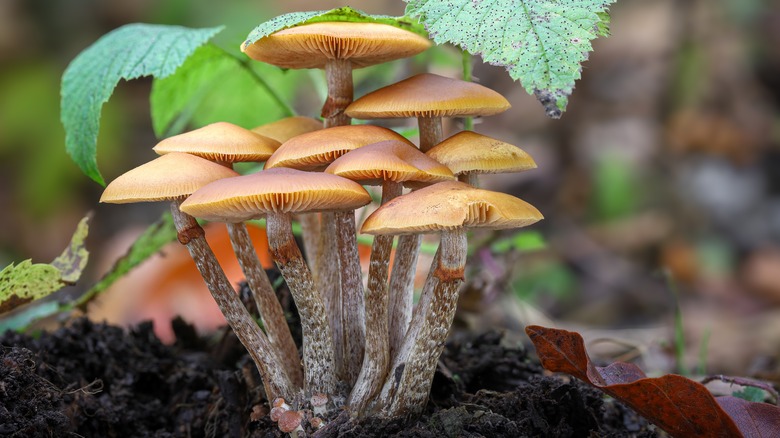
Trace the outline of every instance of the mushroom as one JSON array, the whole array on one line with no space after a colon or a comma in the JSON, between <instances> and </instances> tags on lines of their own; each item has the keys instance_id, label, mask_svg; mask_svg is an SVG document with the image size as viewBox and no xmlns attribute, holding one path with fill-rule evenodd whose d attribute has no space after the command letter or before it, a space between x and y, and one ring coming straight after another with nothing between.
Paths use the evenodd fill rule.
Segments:
<instances>
[{"instance_id":1,"label":"mushroom","mask_svg":"<svg viewBox=\"0 0 780 438\"><path fill-rule=\"evenodd\" d=\"M420 413L427 399L438 359L443 349L456 309L459 288L463 280L467 249L465 228L505 229L527 226L542 219L542 215L531 205L510 195L475 188L460 182L441 182L394 199L372 213L363 224L362 232L373 234L395 234L441 232L441 243L423 290L423 295L414 313L412 324L393 363L391 372L382 389L380 400L384 414L392 417Z\"/></svg>"},{"instance_id":2,"label":"mushroom","mask_svg":"<svg viewBox=\"0 0 780 438\"><path fill-rule=\"evenodd\" d=\"M251 129L251 131L269 138L271 138L281 143L285 142L291 138L302 134L323 129L323 123L319 120L308 117L300 116L294 116L285 118L259 126Z\"/></svg>"},{"instance_id":3,"label":"mushroom","mask_svg":"<svg viewBox=\"0 0 780 438\"><path fill-rule=\"evenodd\" d=\"M318 392L333 394L336 389L333 346L325 308L321 296L315 289L310 271L303 258L293 236L291 226L291 215L297 213L358 208L370 202L370 195L359 185L349 180L328 174L306 172L292 169L269 169L253 174L216 181L203 187L188 198L181 206L182 210L194 216L210 220L239 222L267 214L267 232L272 256L287 282L301 316L303 335L304 389L305 393Z\"/></svg>"},{"instance_id":4,"label":"mushroom","mask_svg":"<svg viewBox=\"0 0 780 438\"><path fill-rule=\"evenodd\" d=\"M537 167L532 157L520 148L488 136L469 131L462 131L450 137L438 144L425 154L448 167L460 180L473 186L477 186L476 174L484 173L505 173L526 171Z\"/></svg>"},{"instance_id":5,"label":"mushroom","mask_svg":"<svg viewBox=\"0 0 780 438\"><path fill-rule=\"evenodd\" d=\"M129 171L112 181L103 192L100 202L125 203L171 200L171 210L178 234L178 240L187 247L208 288L230 326L249 353L262 376L267 395L271 398L294 393L294 386L273 347L241 302L205 240L204 232L193 217L180 211L179 206L185 198L196 190L214 181L237 176L236 172L213 162L186 153L170 153Z\"/></svg>"},{"instance_id":6,"label":"mushroom","mask_svg":"<svg viewBox=\"0 0 780 438\"><path fill-rule=\"evenodd\" d=\"M403 182L431 183L456 179L447 167L428 157L409 143L395 140L388 140L365 146L342 155L326 168L325 172L345 177L363 184L382 185L382 205L400 195ZM393 238L391 235L376 236L372 245L368 283L365 299L366 316L366 348L360 373L349 397L348 403L353 412L360 413L379 389L387 373L389 364L388 313L387 308L388 298L387 293L388 267Z\"/></svg>"},{"instance_id":7,"label":"mushroom","mask_svg":"<svg viewBox=\"0 0 780 438\"><path fill-rule=\"evenodd\" d=\"M272 64L282 68L325 68L328 87L328 96L322 111L326 127L349 125L351 120L344 113L344 109L352 102L353 94L352 69L364 67L415 55L430 47L431 43L427 38L391 25L376 23L332 22L321 22L297 26L281 30L258 40L251 44L247 40L241 48L250 58Z\"/></svg>"},{"instance_id":8,"label":"mushroom","mask_svg":"<svg viewBox=\"0 0 780 438\"><path fill-rule=\"evenodd\" d=\"M478 84L444 77L433 74L420 74L374 91L358 99L346 108L347 116L362 119L417 117L420 135L420 150L426 152L442 140L442 117L484 116L498 114L510 108L509 102L498 93ZM411 316L414 276L421 239L419 234L399 237L390 284L391 295L390 308L390 336L391 356L397 351L407 329Z\"/></svg>"},{"instance_id":9,"label":"mushroom","mask_svg":"<svg viewBox=\"0 0 780 438\"><path fill-rule=\"evenodd\" d=\"M303 381L303 374L299 354L286 321L282 307L256 253L245 224L228 222L227 227L231 244L251 290L268 338L272 345L277 347L290 378L294 385L301 388ZM161 155L173 152L183 152L198 156L221 164L231 169L234 163L250 161L266 161L281 144L277 141L227 122L218 122L207 126L162 140L152 150Z\"/></svg>"},{"instance_id":10,"label":"mushroom","mask_svg":"<svg viewBox=\"0 0 780 438\"><path fill-rule=\"evenodd\" d=\"M364 355L365 335L365 308L362 275L356 243L355 219L353 210L333 213L322 213L322 229L319 252L324 258L314 262L314 274L327 306L336 354L337 376L351 386L357 380ZM282 144L266 163L266 169L288 167L303 170L317 170L323 168L344 154L372 143L387 140L413 145L401 135L389 129L370 125L351 125L330 128L297 136ZM338 248L338 258L331 257L329 251L333 246Z\"/></svg>"},{"instance_id":11,"label":"mushroom","mask_svg":"<svg viewBox=\"0 0 780 438\"><path fill-rule=\"evenodd\" d=\"M278 421L279 430L284 433L289 433L292 438L298 438L298 434L304 431L301 424L304 416L298 411L290 410L281 414Z\"/></svg>"},{"instance_id":12,"label":"mushroom","mask_svg":"<svg viewBox=\"0 0 780 438\"><path fill-rule=\"evenodd\" d=\"M326 394L320 393L315 393L310 397L310 401L312 406L312 411L315 416L320 416L324 415L327 411L327 406L328 398Z\"/></svg>"}]
</instances>

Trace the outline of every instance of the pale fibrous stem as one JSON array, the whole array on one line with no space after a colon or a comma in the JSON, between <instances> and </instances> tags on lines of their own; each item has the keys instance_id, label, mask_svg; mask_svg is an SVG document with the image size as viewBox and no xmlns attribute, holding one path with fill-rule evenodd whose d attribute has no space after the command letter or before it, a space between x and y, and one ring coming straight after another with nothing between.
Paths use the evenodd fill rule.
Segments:
<instances>
[{"instance_id":1,"label":"pale fibrous stem","mask_svg":"<svg viewBox=\"0 0 780 438\"><path fill-rule=\"evenodd\" d=\"M389 417L398 417L419 414L426 404L438 360L443 350L455 314L460 288L464 280L464 272L467 250L467 244L465 230L461 229L442 232L441 243L425 285L422 297L414 314L412 325L392 366L392 370L383 388L386 403L381 413Z\"/></svg>"},{"instance_id":2,"label":"pale fibrous stem","mask_svg":"<svg viewBox=\"0 0 780 438\"><path fill-rule=\"evenodd\" d=\"M240 266L245 275L247 283L250 288L267 336L271 344L276 347L284 366L293 384L297 387L302 389L303 381L303 372L298 350L294 342L281 305L258 257L245 224L241 223L226 223L230 241Z\"/></svg>"},{"instance_id":3,"label":"pale fibrous stem","mask_svg":"<svg viewBox=\"0 0 780 438\"><path fill-rule=\"evenodd\" d=\"M365 413L367 405L379 390L387 374L390 359L388 321L388 276L390 255L392 248L393 236L380 235L375 237L372 245L365 302L366 306L366 346L360 373L349 397L348 403L355 416ZM382 193L382 204L400 195L402 191L402 183L390 181L384 181Z\"/></svg>"},{"instance_id":4,"label":"pale fibrous stem","mask_svg":"<svg viewBox=\"0 0 780 438\"><path fill-rule=\"evenodd\" d=\"M292 383L280 357L240 300L206 241L204 231L193 217L180 211L179 207L183 200L174 200L170 206L179 241L186 246L209 290L229 325L253 360L261 376L268 398L281 397L293 397L296 393L295 387Z\"/></svg>"},{"instance_id":5,"label":"pale fibrous stem","mask_svg":"<svg viewBox=\"0 0 780 438\"><path fill-rule=\"evenodd\" d=\"M366 320L364 291L362 279L362 273L356 238L355 211L351 210L335 212L335 221L336 225L338 257L341 268L340 276L341 282L342 323L344 339L344 363L346 375L346 383L350 388L356 382L363 361L365 344L365 326Z\"/></svg>"},{"instance_id":6,"label":"pale fibrous stem","mask_svg":"<svg viewBox=\"0 0 780 438\"><path fill-rule=\"evenodd\" d=\"M315 393L334 394L336 387L333 346L325 307L321 297L315 288L311 273L295 241L292 231L290 213L269 212L267 216L267 231L270 251L274 260L286 281L298 309L302 325L303 337L304 393L308 395Z\"/></svg>"}]
</instances>

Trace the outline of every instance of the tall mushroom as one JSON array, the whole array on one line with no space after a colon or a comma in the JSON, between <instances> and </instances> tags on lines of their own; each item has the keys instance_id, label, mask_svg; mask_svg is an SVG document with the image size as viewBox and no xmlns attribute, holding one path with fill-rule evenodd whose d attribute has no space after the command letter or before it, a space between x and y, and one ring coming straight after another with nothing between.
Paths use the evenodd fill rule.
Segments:
<instances>
[{"instance_id":1,"label":"tall mushroom","mask_svg":"<svg viewBox=\"0 0 780 438\"><path fill-rule=\"evenodd\" d=\"M351 120L344 114L344 109L352 102L353 96L352 69L364 67L415 55L430 47L431 43L428 39L414 33L390 25L375 23L331 22L320 22L297 26L281 30L258 40L253 43L245 42L241 48L250 58L285 68L324 68L328 86L328 96L322 111L326 127L349 125Z\"/></svg>"},{"instance_id":2,"label":"tall mushroom","mask_svg":"<svg viewBox=\"0 0 780 438\"><path fill-rule=\"evenodd\" d=\"M374 91L356 100L345 110L348 116L360 119L399 118L417 117L420 134L420 150L426 152L442 140L442 117L489 116L508 110L510 103L498 93L478 84L444 77L433 74L420 74ZM411 317L414 278L419 248L421 241L419 235L400 236L390 282L390 320L392 325L390 329L391 352L395 353L399 347L406 331Z\"/></svg>"},{"instance_id":3,"label":"tall mushroom","mask_svg":"<svg viewBox=\"0 0 780 438\"><path fill-rule=\"evenodd\" d=\"M321 254L328 255L329 248L338 247L338 257L328 257L314 265L315 278L323 293L329 316L336 356L336 367L339 378L352 386L358 377L364 355L365 331L364 295L359 258L357 251L354 212L344 211L322 214ZM320 170L344 154L372 143L389 140L414 146L402 136L387 128L369 125L352 125L329 128L297 136L282 144L266 163L266 169L286 167L302 170Z\"/></svg>"},{"instance_id":4,"label":"tall mushroom","mask_svg":"<svg viewBox=\"0 0 780 438\"><path fill-rule=\"evenodd\" d=\"M363 184L382 185L382 205L400 195L403 182L432 183L455 179L447 167L429 158L406 141L388 140L365 146L342 155L326 168L325 172L345 177ZM376 236L372 245L368 283L365 299L366 317L366 347L361 370L348 401L351 410L356 413L360 413L378 390L387 372L389 364L389 352L387 298L388 266L393 237L389 235Z\"/></svg>"},{"instance_id":5,"label":"tall mushroom","mask_svg":"<svg viewBox=\"0 0 780 438\"><path fill-rule=\"evenodd\" d=\"M460 182L442 182L394 199L378 209L365 220L361 231L371 234L396 234L441 232L441 243L425 285L423 295L415 311L412 324L393 363L390 375L385 382L380 398L384 414L393 417L419 413L426 402L438 358L442 352L456 309L459 288L463 280L466 257L466 228L506 229L527 226L542 219L542 215L531 205L510 195L475 188Z\"/></svg>"},{"instance_id":6,"label":"tall mushroom","mask_svg":"<svg viewBox=\"0 0 780 438\"><path fill-rule=\"evenodd\" d=\"M304 389L308 395L315 392L334 394L336 390L333 347L325 308L321 297L315 288L311 274L294 239L291 228L291 215L295 213L348 209L355 209L370 202L370 196L359 184L334 175L280 168L265 170L254 174L220 180L205 186L193 194L182 205L182 210L194 216L210 220L236 222L267 215L267 230L272 256L287 282L300 313L303 333Z\"/></svg>"},{"instance_id":7,"label":"tall mushroom","mask_svg":"<svg viewBox=\"0 0 780 438\"><path fill-rule=\"evenodd\" d=\"M205 240L204 231L192 217L180 211L179 207L184 199L198 189L214 181L237 176L236 172L223 166L195 156L183 153L170 153L129 171L112 181L103 192L100 201L110 203L126 203L160 201L171 201L171 210L178 233L178 240L187 247L212 295L229 324L254 361L261 375L269 400L280 396L292 397L296 391L282 362L265 336L241 302Z\"/></svg>"},{"instance_id":8,"label":"tall mushroom","mask_svg":"<svg viewBox=\"0 0 780 438\"><path fill-rule=\"evenodd\" d=\"M231 244L251 290L268 338L272 345L277 347L292 382L300 388L303 383L303 374L299 354L286 321L283 310L256 253L245 224L227 222L227 227ZM221 164L231 169L234 163L252 161L262 162L269 158L280 145L278 141L261 135L227 122L217 122L198 129L164 139L153 148L156 153L162 155L174 152L189 153Z\"/></svg>"}]
</instances>

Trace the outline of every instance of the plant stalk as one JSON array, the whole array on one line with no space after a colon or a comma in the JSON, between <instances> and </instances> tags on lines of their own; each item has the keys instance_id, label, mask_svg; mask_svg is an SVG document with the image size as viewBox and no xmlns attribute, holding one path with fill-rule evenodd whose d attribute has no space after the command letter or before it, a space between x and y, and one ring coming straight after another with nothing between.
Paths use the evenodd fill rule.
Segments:
<instances>
[{"instance_id":1,"label":"plant stalk","mask_svg":"<svg viewBox=\"0 0 780 438\"><path fill-rule=\"evenodd\" d=\"M290 214L269 212L267 216L267 232L272 256L286 281L298 309L302 325L303 337L304 389L306 396L315 393L334 394L336 389L333 346L325 307L320 295L315 289L311 273L295 241L292 231Z\"/></svg>"},{"instance_id":2,"label":"plant stalk","mask_svg":"<svg viewBox=\"0 0 780 438\"><path fill-rule=\"evenodd\" d=\"M362 278L362 272L356 238L355 211L351 210L335 212L335 219L337 234L337 240L338 256L341 268L342 320L345 353L344 362L346 374L346 382L349 387L353 386L359 375L364 355L365 343L366 306Z\"/></svg>"},{"instance_id":3,"label":"plant stalk","mask_svg":"<svg viewBox=\"0 0 780 438\"><path fill-rule=\"evenodd\" d=\"M233 331L252 358L262 378L267 397L271 399L278 397L293 397L295 393L293 385L275 350L240 300L206 241L204 231L193 217L180 211L179 207L183 200L174 200L170 206L179 241L186 246L208 288Z\"/></svg>"},{"instance_id":4,"label":"plant stalk","mask_svg":"<svg viewBox=\"0 0 780 438\"><path fill-rule=\"evenodd\" d=\"M293 384L300 389L303 385L303 372L300 357L285 318L283 310L274 290L258 257L246 227L245 223L226 223L232 247L250 288L264 326L267 337L271 344L275 346Z\"/></svg>"}]
</instances>

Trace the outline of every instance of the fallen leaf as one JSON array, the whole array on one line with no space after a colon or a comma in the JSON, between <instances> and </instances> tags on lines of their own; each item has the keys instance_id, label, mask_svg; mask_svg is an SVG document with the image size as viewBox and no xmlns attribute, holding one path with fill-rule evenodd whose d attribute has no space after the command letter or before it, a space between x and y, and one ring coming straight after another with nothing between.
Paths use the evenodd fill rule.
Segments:
<instances>
[{"instance_id":1,"label":"fallen leaf","mask_svg":"<svg viewBox=\"0 0 780 438\"><path fill-rule=\"evenodd\" d=\"M702 384L678 375L667 375L656 378L649 378L636 365L625 363L615 363L606 367L596 367L587 355L582 337L577 333L564 330L546 328L539 326L527 326L526 331L535 346L543 367L551 371L567 373L596 387L624 403L671 435L679 437L780 437L780 409L769 404L734 401L731 397L716 399Z\"/></svg>"}]
</instances>

